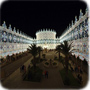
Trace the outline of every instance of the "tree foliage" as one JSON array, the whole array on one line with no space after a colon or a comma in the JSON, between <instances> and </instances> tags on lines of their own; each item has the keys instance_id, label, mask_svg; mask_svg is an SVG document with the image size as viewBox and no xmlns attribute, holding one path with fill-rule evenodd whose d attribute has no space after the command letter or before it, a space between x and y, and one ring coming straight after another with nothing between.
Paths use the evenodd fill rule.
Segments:
<instances>
[{"instance_id":1,"label":"tree foliage","mask_svg":"<svg viewBox=\"0 0 90 90\"><path fill-rule=\"evenodd\" d=\"M39 61L41 57L40 56L42 50L43 50L41 46L36 47L38 48L39 57Z\"/></svg>"},{"instance_id":2,"label":"tree foliage","mask_svg":"<svg viewBox=\"0 0 90 90\"><path fill-rule=\"evenodd\" d=\"M61 49L61 45L57 45L55 50L56 52L57 54L58 52L59 58L60 61L60 55Z\"/></svg>"},{"instance_id":3,"label":"tree foliage","mask_svg":"<svg viewBox=\"0 0 90 90\"><path fill-rule=\"evenodd\" d=\"M36 45L37 44L30 44L32 45L28 47L30 48L26 49L32 54L33 58L33 64L35 70L36 67L36 56L38 53L38 49Z\"/></svg>"},{"instance_id":4,"label":"tree foliage","mask_svg":"<svg viewBox=\"0 0 90 90\"><path fill-rule=\"evenodd\" d=\"M68 66L70 65L69 62L69 58L71 54L72 50L71 52L72 44L73 43L69 44L68 43L67 41L64 41L64 43L61 43L60 48L61 48L61 52L65 55L65 60L64 58L65 62L66 73L68 73Z\"/></svg>"}]
</instances>

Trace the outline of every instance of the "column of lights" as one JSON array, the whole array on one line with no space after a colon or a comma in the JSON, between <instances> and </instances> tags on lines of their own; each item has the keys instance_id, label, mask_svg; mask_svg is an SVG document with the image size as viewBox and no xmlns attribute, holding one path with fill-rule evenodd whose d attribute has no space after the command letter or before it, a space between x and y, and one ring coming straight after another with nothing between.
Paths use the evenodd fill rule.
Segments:
<instances>
[{"instance_id":1,"label":"column of lights","mask_svg":"<svg viewBox=\"0 0 90 90\"><path fill-rule=\"evenodd\" d=\"M85 22L85 21L87 22L86 20L87 20L87 18L88 16L86 16L86 14L87 14L88 10L86 9L86 12L85 15L83 16L82 10L80 10L80 16L79 16L79 20L77 21L77 17L75 17L75 24L73 25L73 21L72 21L72 27L71 28L73 29L71 30L71 34L73 30L74 30L74 32L73 33L75 32L75 35L73 35L73 37L71 36L71 40L76 40L79 39L81 37L81 39L84 38L84 35L85 37L88 37L88 34L87 33L88 33L88 24L87 25L84 25L87 29L85 29L85 31L84 31L83 22ZM68 31L70 31L70 28L67 30L67 32L66 32L66 29L62 36L60 38L61 43L62 41L67 40L67 42L69 37L68 38L66 38L68 34L66 34ZM82 34L80 34L80 27L82 26ZM76 25L77 22L80 22L78 26ZM84 21L82 18L86 18ZM70 27L70 24L69 24L69 27ZM73 28L74 27L74 29ZM83 20L83 21L82 20ZM75 30L74 29L75 29ZM87 30L87 31L86 30ZM75 37L75 38L74 37Z\"/></svg>"},{"instance_id":2,"label":"column of lights","mask_svg":"<svg viewBox=\"0 0 90 90\"><path fill-rule=\"evenodd\" d=\"M16 33L16 28L14 27L14 29L12 30L11 25L9 25L9 27L7 28L6 23L5 23L5 20L1 27L0 28L1 39L0 39L0 42L2 42L2 46L3 44L7 46L7 49L8 49L8 46L7 45L8 45L8 43L11 43L10 45L14 45L14 47L13 46L11 47L12 48L12 50L9 49L8 52L10 52L13 53L14 51L13 50L15 50L15 52L17 52L17 50L19 51L18 49L19 49L19 45L16 44L22 44L22 49L24 49L24 47L23 46L25 46L25 44L31 44L31 41L28 40L28 37L26 35L24 35L24 33L20 31L20 33L19 33L19 29L18 28ZM3 32L6 32L6 35L3 37ZM7 40L6 42L4 39L6 38ZM13 48L16 47L15 44L17 45L17 48ZM4 40L3 42L2 40ZM4 53L4 51L2 53ZM15 43L15 44L12 44ZM1 39L3 39L1 40ZM28 42L26 43L26 42ZM4 38L4 39L3 38ZM11 41L12 40L12 41ZM4 47L3 47L4 48ZM6 49L5 49L6 50ZM22 51L23 51L23 50Z\"/></svg>"}]
</instances>

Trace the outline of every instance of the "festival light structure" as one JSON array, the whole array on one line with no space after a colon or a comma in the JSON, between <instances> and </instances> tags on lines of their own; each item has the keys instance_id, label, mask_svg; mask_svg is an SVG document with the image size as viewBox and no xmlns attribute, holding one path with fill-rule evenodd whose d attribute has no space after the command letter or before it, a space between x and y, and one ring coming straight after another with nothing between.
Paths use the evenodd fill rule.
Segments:
<instances>
[{"instance_id":1,"label":"festival light structure","mask_svg":"<svg viewBox=\"0 0 90 90\"><path fill-rule=\"evenodd\" d=\"M87 59L85 60L89 61L89 19L88 14L88 10L87 8L84 16L81 9L80 12L79 18L78 20L76 15L75 18L75 22L72 21L71 26L70 23L68 28L67 26L67 28L60 37L60 43L61 43L66 40L67 41L70 43L74 42L73 43L72 46L75 46L71 49L77 49L75 50L74 50L72 54L76 56L77 57L78 55L81 60Z\"/></svg>"},{"instance_id":2,"label":"festival light structure","mask_svg":"<svg viewBox=\"0 0 90 90\"><path fill-rule=\"evenodd\" d=\"M55 48L57 44L60 44L60 42L56 43L58 42L56 40L59 38L56 38L56 32L54 30L50 29L44 29L42 30L43 29L39 30L40 31L36 32L36 42L37 46L41 46L44 50L44 48L51 49L55 49Z\"/></svg>"},{"instance_id":3,"label":"festival light structure","mask_svg":"<svg viewBox=\"0 0 90 90\"><path fill-rule=\"evenodd\" d=\"M76 15L75 17L75 21L73 23L73 19L72 22L63 33L61 36L56 38L56 31L51 29L42 29L36 32L36 38L33 38L20 31L17 28L17 32L15 27L14 27L13 31L10 24L8 28L7 27L5 21L0 28L0 58L5 56L14 54L26 51L28 47L29 46L34 43L35 44L38 46L41 46L44 50L44 48L51 49L55 49L55 47L61 43L66 40L69 44L73 42L73 44L71 45L75 46L71 49L75 49L77 50L73 51L72 55L76 54L75 55L76 57L79 56L81 60L87 59L85 60L89 61L89 28L88 30L89 25L88 21L89 19L88 14L88 10L87 8L84 16L81 9L80 12L79 18L78 20Z\"/></svg>"},{"instance_id":4,"label":"festival light structure","mask_svg":"<svg viewBox=\"0 0 90 90\"><path fill-rule=\"evenodd\" d=\"M0 58L3 57L7 57L5 56L10 55L22 52L26 51L29 45L33 43L33 38L29 36L28 36L24 33L20 31L19 30L18 28L16 32L16 28L14 27L13 31L10 24L9 26L8 29L4 20L4 24L3 22L2 26L0 26Z\"/></svg>"}]
</instances>

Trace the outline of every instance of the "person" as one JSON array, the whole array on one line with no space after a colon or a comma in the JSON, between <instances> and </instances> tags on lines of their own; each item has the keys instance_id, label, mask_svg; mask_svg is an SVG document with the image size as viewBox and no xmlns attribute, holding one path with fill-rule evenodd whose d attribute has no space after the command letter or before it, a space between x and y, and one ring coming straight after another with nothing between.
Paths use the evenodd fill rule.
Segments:
<instances>
[{"instance_id":1,"label":"person","mask_svg":"<svg viewBox=\"0 0 90 90\"><path fill-rule=\"evenodd\" d=\"M79 78L81 84L82 81L82 76L81 74Z\"/></svg>"},{"instance_id":2,"label":"person","mask_svg":"<svg viewBox=\"0 0 90 90\"><path fill-rule=\"evenodd\" d=\"M82 81L82 77L80 73L79 72L78 76L77 76L81 84Z\"/></svg>"},{"instance_id":3,"label":"person","mask_svg":"<svg viewBox=\"0 0 90 90\"><path fill-rule=\"evenodd\" d=\"M46 71L46 76L48 79L48 71Z\"/></svg>"},{"instance_id":4,"label":"person","mask_svg":"<svg viewBox=\"0 0 90 90\"><path fill-rule=\"evenodd\" d=\"M46 70L45 72L45 79L46 77Z\"/></svg>"},{"instance_id":5,"label":"person","mask_svg":"<svg viewBox=\"0 0 90 90\"><path fill-rule=\"evenodd\" d=\"M22 70L24 70L24 65L22 65Z\"/></svg>"},{"instance_id":6,"label":"person","mask_svg":"<svg viewBox=\"0 0 90 90\"><path fill-rule=\"evenodd\" d=\"M77 75L78 79L80 78L80 73Z\"/></svg>"}]
</instances>

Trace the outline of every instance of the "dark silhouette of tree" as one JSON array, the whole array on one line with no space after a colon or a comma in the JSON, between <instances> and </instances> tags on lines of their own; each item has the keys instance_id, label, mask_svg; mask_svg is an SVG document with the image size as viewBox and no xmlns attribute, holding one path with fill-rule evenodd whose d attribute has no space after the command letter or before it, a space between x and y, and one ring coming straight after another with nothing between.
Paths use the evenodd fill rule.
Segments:
<instances>
[{"instance_id":1,"label":"dark silhouette of tree","mask_svg":"<svg viewBox=\"0 0 90 90\"><path fill-rule=\"evenodd\" d=\"M56 53L58 53L59 59L60 61L60 55L61 49L61 45L57 45L55 51L56 49Z\"/></svg>"},{"instance_id":2,"label":"dark silhouette of tree","mask_svg":"<svg viewBox=\"0 0 90 90\"><path fill-rule=\"evenodd\" d=\"M11 59L9 55L6 56L7 61L11 61Z\"/></svg>"},{"instance_id":3,"label":"dark silhouette of tree","mask_svg":"<svg viewBox=\"0 0 90 90\"><path fill-rule=\"evenodd\" d=\"M72 45L72 43L70 44L69 45L67 41L64 41L63 45L61 42L60 48L61 46L61 51L65 56L65 64L66 74L68 74L68 70L69 62L69 58L71 55L72 49L71 51Z\"/></svg>"},{"instance_id":4,"label":"dark silhouette of tree","mask_svg":"<svg viewBox=\"0 0 90 90\"><path fill-rule=\"evenodd\" d=\"M32 54L33 58L33 66L35 70L36 67L36 56L38 53L38 47L37 49L36 44L31 44L31 46L29 46L28 51Z\"/></svg>"},{"instance_id":5,"label":"dark silhouette of tree","mask_svg":"<svg viewBox=\"0 0 90 90\"><path fill-rule=\"evenodd\" d=\"M40 56L42 50L43 50L41 46L36 47L38 48L39 58L39 62L40 60L41 57Z\"/></svg>"}]
</instances>

